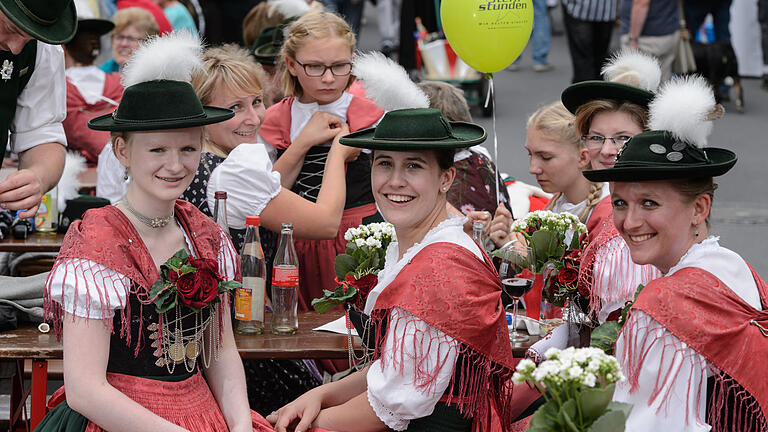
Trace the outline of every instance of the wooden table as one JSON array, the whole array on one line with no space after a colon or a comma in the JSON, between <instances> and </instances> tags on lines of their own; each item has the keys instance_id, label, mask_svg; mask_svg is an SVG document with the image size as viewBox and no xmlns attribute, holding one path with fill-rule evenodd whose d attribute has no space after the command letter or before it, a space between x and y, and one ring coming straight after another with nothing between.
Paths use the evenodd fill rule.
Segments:
<instances>
[{"instance_id":1,"label":"wooden table","mask_svg":"<svg viewBox=\"0 0 768 432\"><path fill-rule=\"evenodd\" d=\"M46 395L48 360L63 359L63 349L53 333L40 333L36 327L25 327L15 330L0 333L0 360L16 361L17 369L11 387L11 402L10 407L11 431L20 419L26 398L31 397L30 424L32 430L41 421L46 412ZM264 335L234 335L240 356L245 359L316 359L347 358L347 336L333 333L311 330L342 316L340 312L333 312L323 315L313 312L299 313L299 329L295 335L273 335L268 324ZM513 353L516 358L522 357L529 346L541 338L532 336L530 341L513 345ZM32 376L30 388L24 388L24 363L27 359L32 360ZM356 351L360 354L360 339L354 336L353 341ZM267 324L269 321L269 313L267 313Z\"/></svg>"},{"instance_id":2,"label":"wooden table","mask_svg":"<svg viewBox=\"0 0 768 432\"><path fill-rule=\"evenodd\" d=\"M25 239L15 239L10 234L8 238L0 240L0 252L14 252L18 253L31 252L58 252L60 248L65 235L56 233L33 233Z\"/></svg>"}]
</instances>

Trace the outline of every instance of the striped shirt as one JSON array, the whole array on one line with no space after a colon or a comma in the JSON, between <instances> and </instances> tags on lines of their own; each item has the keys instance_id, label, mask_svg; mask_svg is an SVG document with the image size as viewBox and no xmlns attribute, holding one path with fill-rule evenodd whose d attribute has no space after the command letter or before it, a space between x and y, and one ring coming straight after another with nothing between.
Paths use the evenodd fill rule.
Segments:
<instances>
[{"instance_id":1,"label":"striped shirt","mask_svg":"<svg viewBox=\"0 0 768 432\"><path fill-rule=\"evenodd\" d=\"M585 21L598 22L612 21L616 19L617 13L617 0L561 0L568 14L574 18Z\"/></svg>"}]
</instances>

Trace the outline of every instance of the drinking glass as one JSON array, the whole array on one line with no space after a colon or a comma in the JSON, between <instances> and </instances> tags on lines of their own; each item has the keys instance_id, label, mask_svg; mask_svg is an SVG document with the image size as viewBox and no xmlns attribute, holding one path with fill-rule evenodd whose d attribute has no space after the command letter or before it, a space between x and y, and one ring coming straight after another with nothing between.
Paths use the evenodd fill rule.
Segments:
<instances>
[{"instance_id":1,"label":"drinking glass","mask_svg":"<svg viewBox=\"0 0 768 432\"><path fill-rule=\"evenodd\" d=\"M523 342L529 340L529 336L517 333L517 323L518 303L523 296L530 291L533 285L535 276L535 262L532 249L527 246L516 243L505 248L503 259L499 271L500 276L504 292L513 299L513 314L512 331L510 334L510 339L512 343ZM524 270L530 270L525 273Z\"/></svg>"}]
</instances>

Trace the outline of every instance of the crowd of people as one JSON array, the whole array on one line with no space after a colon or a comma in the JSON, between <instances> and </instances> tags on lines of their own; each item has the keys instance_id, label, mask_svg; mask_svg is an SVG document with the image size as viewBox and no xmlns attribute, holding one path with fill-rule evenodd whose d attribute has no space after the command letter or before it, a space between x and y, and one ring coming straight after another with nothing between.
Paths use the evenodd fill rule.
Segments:
<instances>
[{"instance_id":1,"label":"crowd of people","mask_svg":"<svg viewBox=\"0 0 768 432\"><path fill-rule=\"evenodd\" d=\"M86 212L71 224L45 284L45 317L63 344L64 385L50 398L49 411L35 431L523 431L537 402L538 391L510 380L519 359L513 358L500 279L486 246L472 239L472 222L483 221L488 239L497 249L525 241L512 230L511 202L492 158L482 146L487 132L473 122L463 91L445 82L410 82L408 49L401 36L418 4L379 0L382 53L400 52L403 74L370 76L354 68L363 1L268 0L241 14L243 43L204 46L198 30L217 27L197 1L107 1L92 10L92 4L69 0L0 0L0 72L6 96L1 101L2 135L17 156L18 169L0 183L0 208L35 215L43 194L60 182L66 150L78 153L99 173L96 193L112 204ZM544 209L576 216L587 227L589 243L581 258L578 292L585 292L594 325L603 323L629 302L635 301L614 348L626 380L619 381L613 399L634 405L626 423L626 431L768 431L768 383L760 366L768 354L768 286L741 256L719 245L709 225L718 176L726 174L738 161L732 150L707 145L713 123L722 115L716 90L701 77L670 77L669 59L645 47L635 14L642 4L679 24L675 2L626 1L618 8L599 8L600 1L562 0L575 82L563 90L561 98L535 110L527 120L525 145L530 172L550 199ZM385 252L383 268L357 314L370 356L367 363L289 360L241 361L233 336L232 296L223 286L241 279L240 255L249 217L259 216L264 257L270 268L282 222L292 222L299 264L298 310L311 310L311 301L339 284L334 270L334 257L346 251L345 232L364 223L388 221L397 235ZM209 272L218 287L203 297L169 302L157 280L179 284L188 272ZM534 345L525 356L538 363L549 350L584 343L574 339L571 322L556 328ZM624 48L606 60L608 38L617 14L627 19ZM218 191L227 191L228 232L211 219ZM546 2L536 0L535 45L545 44ZM536 71L549 70L544 48L533 49ZM699 8L685 5L689 23L702 24ZM109 42L112 57L99 64L103 42ZM168 268L183 255L185 271ZM389 93L385 104L374 87ZM395 63L382 55L382 69Z\"/></svg>"}]
</instances>

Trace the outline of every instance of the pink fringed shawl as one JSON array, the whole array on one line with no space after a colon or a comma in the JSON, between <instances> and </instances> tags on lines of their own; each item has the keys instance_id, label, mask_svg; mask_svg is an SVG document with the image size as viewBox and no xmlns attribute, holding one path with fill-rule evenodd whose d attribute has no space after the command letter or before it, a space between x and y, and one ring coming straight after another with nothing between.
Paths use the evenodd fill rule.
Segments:
<instances>
[{"instance_id":1,"label":"pink fringed shawl","mask_svg":"<svg viewBox=\"0 0 768 432\"><path fill-rule=\"evenodd\" d=\"M654 280L645 287L631 309L643 311L683 342L702 356L716 368L714 392L710 406L710 415L707 421L715 431L735 431L748 432L768 430L768 381L765 368L768 357L768 330L768 286L753 270L753 275L758 287L763 310L759 311L751 307L714 275L700 268L690 267L678 271L670 276ZM640 385L654 385L653 383L639 382L638 377L647 352L633 352L633 347L650 347L650 341L637 339L645 334L646 339L657 335L638 328L638 321L629 319L622 332L626 340L623 353L618 353L628 360L624 367L632 392ZM675 378L670 372L660 371L651 399L664 396L661 392L666 382ZM672 353L682 361L697 361L685 354L682 344ZM695 388L688 391L697 393L696 398L699 403L704 395Z\"/></svg>"},{"instance_id":2,"label":"pink fringed shawl","mask_svg":"<svg viewBox=\"0 0 768 432\"><path fill-rule=\"evenodd\" d=\"M503 430L509 430L511 423L511 399L512 387L509 381L514 370L514 364L504 310L500 299L501 285L497 273L487 258L482 262L471 252L452 243L438 242L425 247L400 272L380 295L372 312L373 327L378 328L386 321L387 332L408 324L404 320L413 318L406 314L395 323L390 317L391 308L398 307L460 342L458 367L462 367L450 382L446 402L458 404L461 412L474 417L473 431L489 431L494 410L499 415ZM415 381L420 388L429 390L441 365L425 370L420 367L425 359L415 358ZM416 334L413 340L395 340L393 364L388 367L401 368L404 364L404 346L419 343L426 335ZM374 357L385 361L381 351L386 337L381 331Z\"/></svg>"},{"instance_id":3,"label":"pink fringed shawl","mask_svg":"<svg viewBox=\"0 0 768 432\"><path fill-rule=\"evenodd\" d=\"M137 295L142 308L137 314L142 315L144 306L153 307L149 292L152 285L159 277L159 273L150 254L140 236L130 221L120 210L113 206L98 208L86 212L82 221L77 221L70 226L50 275L53 275L62 263L75 259L77 266L87 266L90 260L130 278L134 283L130 288L130 295ZM177 200L175 206L175 215L194 246L196 257L217 260L223 247L220 227L191 204L185 201ZM51 278L46 282L45 299L45 319L53 322L53 328L58 340L61 336L63 312L61 305L50 299ZM104 287L103 281L106 276L99 268L84 269L86 276L92 275L92 280L83 286L76 286L72 296L77 300L77 291L83 289L88 290L98 286ZM131 313L129 301L121 312L121 322L120 337L126 340L126 344L132 344L129 328ZM97 290L103 309L111 309L108 296L101 290ZM135 352L137 355L142 345L143 329L139 328L139 340L135 342ZM239 260L235 259L236 265L236 279L240 278ZM103 320L106 326L112 330L112 320ZM219 273L224 273L223 264L219 261ZM89 302L85 310L91 309Z\"/></svg>"}]
</instances>

